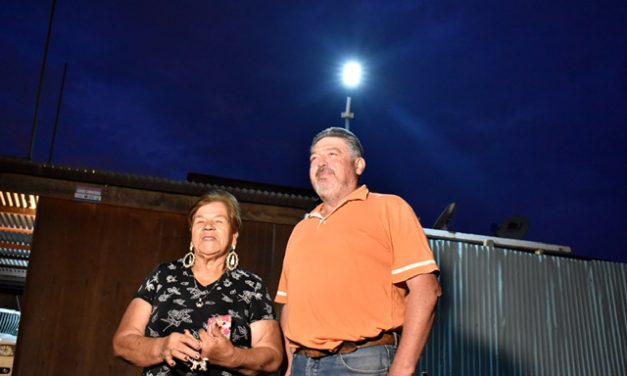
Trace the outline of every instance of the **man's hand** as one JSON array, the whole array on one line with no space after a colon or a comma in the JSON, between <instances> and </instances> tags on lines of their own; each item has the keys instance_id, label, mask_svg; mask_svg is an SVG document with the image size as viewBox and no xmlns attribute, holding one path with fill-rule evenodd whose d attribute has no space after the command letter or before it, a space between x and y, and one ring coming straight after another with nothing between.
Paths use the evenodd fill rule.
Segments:
<instances>
[{"instance_id":1,"label":"man's hand","mask_svg":"<svg viewBox=\"0 0 627 376\"><path fill-rule=\"evenodd\" d=\"M435 311L438 299L441 294L441 289L435 274L422 274L407 280L407 285L409 289L409 293L406 298L405 318L403 326L403 332L397 352L389 372L388 376L409 376L414 375L415 369L426 344L435 318Z\"/></svg>"}]
</instances>

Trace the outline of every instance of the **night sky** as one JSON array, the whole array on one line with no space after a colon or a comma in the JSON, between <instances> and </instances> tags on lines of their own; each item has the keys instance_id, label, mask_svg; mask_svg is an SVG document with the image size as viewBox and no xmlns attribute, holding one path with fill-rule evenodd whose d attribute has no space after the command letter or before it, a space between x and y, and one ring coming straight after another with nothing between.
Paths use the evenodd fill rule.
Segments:
<instances>
[{"instance_id":1,"label":"night sky","mask_svg":"<svg viewBox=\"0 0 627 376\"><path fill-rule=\"evenodd\" d=\"M312 136L324 127L345 125L339 116L350 93L356 118L349 125L364 143L367 165L363 181L371 190L401 195L412 205L425 227L431 227L442 210L453 200L458 204L451 230L489 236L496 225L513 216L527 217L530 226L524 240L571 246L574 255L626 262L627 174L625 170L627 135L627 1L310 1L102 1L57 0L33 159L41 164L48 161L64 66L67 73L52 164L184 180L190 172L308 189L308 149ZM51 0L3 0L0 11L0 155L28 157L38 83L51 7ZM365 81L352 92L342 86L339 77L341 65L351 58L363 62Z\"/></svg>"}]
</instances>

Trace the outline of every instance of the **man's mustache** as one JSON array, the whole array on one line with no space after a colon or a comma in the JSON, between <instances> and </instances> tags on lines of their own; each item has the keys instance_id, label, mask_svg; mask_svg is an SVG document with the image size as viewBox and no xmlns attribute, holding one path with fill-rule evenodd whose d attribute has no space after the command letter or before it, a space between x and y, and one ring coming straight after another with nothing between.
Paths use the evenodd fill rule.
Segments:
<instances>
[{"instance_id":1,"label":"man's mustache","mask_svg":"<svg viewBox=\"0 0 627 376\"><path fill-rule=\"evenodd\" d=\"M330 173L334 174L334 170L326 166L324 166L319 168L318 168L315 174L316 177L319 177L320 174L326 173Z\"/></svg>"}]
</instances>

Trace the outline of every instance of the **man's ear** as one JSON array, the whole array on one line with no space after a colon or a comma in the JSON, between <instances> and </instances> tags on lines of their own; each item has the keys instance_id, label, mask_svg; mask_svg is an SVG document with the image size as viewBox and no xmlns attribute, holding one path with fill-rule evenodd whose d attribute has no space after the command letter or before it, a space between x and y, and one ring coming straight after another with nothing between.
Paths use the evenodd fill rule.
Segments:
<instances>
[{"instance_id":1,"label":"man's ear","mask_svg":"<svg viewBox=\"0 0 627 376\"><path fill-rule=\"evenodd\" d=\"M361 176L363 173L366 167L366 162L364 158L362 157L358 157L360 158L355 159L354 163L355 171L358 176Z\"/></svg>"}]
</instances>

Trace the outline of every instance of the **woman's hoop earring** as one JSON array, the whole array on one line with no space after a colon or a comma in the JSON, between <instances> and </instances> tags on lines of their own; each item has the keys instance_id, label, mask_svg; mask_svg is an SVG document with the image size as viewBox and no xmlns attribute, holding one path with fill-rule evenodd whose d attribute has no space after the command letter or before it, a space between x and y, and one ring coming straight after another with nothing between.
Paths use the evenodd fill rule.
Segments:
<instances>
[{"instance_id":1,"label":"woman's hoop earring","mask_svg":"<svg viewBox=\"0 0 627 376\"><path fill-rule=\"evenodd\" d=\"M226 260L226 268L230 271L234 270L238 266L239 260L237 253L235 252L235 248L233 245L227 255Z\"/></svg>"},{"instance_id":2,"label":"woman's hoop earring","mask_svg":"<svg viewBox=\"0 0 627 376\"><path fill-rule=\"evenodd\" d=\"M189 252L184 256L183 260L183 264L186 268L190 268L194 265L195 261L195 255L193 247L193 244L190 242Z\"/></svg>"}]
</instances>

